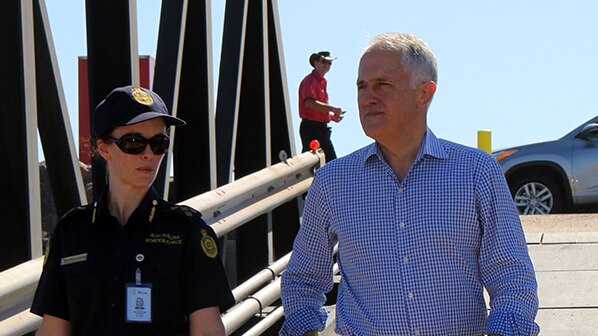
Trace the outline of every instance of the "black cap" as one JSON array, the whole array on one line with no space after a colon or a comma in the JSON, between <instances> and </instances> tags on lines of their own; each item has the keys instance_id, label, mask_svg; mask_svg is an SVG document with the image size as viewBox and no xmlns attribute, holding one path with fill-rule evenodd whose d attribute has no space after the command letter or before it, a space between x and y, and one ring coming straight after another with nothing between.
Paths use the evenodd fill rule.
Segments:
<instances>
[{"instance_id":1,"label":"black cap","mask_svg":"<svg viewBox=\"0 0 598 336\"><path fill-rule=\"evenodd\" d=\"M330 61L336 60L338 58L329 56L331 55L329 51L319 51L321 52L313 53L311 54L309 60L310 65L313 67L315 67L315 65L314 64L317 59L322 59Z\"/></svg>"},{"instance_id":2,"label":"black cap","mask_svg":"<svg viewBox=\"0 0 598 336\"><path fill-rule=\"evenodd\" d=\"M103 101L98 104L93 114L93 128L97 137L105 135L104 133L114 127L129 125L160 117L164 119L166 126L179 126L187 124L183 120L170 115L166 106L163 101L157 94L146 88L131 86L115 88Z\"/></svg>"}]
</instances>

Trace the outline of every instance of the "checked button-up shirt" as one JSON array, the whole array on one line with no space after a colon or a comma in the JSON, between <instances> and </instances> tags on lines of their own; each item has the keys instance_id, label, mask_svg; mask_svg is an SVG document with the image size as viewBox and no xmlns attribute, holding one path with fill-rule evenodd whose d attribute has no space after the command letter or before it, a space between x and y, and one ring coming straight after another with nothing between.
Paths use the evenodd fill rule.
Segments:
<instances>
[{"instance_id":1,"label":"checked button-up shirt","mask_svg":"<svg viewBox=\"0 0 598 336\"><path fill-rule=\"evenodd\" d=\"M537 285L521 224L499 165L491 156L481 151L439 139L428 129L417 157L404 179L399 180L385 161L375 143L329 163L318 171L306 199L302 225L296 238L292 258L282 278L282 298L286 319L280 335L300 335L309 330L323 330L327 316L322 307L325 295L333 286L333 245L340 244L337 258L341 276L337 297L336 332L345 335L477 335L495 333L506 335L536 335L540 330L534 322L538 307ZM484 288L489 292L489 312L484 297Z\"/></svg>"}]
</instances>

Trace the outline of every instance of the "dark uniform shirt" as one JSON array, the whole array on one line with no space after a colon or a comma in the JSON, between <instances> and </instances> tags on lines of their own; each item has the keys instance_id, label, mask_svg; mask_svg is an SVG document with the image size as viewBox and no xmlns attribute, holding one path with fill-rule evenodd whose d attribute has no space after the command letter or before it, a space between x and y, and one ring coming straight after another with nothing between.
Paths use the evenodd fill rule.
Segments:
<instances>
[{"instance_id":1,"label":"dark uniform shirt","mask_svg":"<svg viewBox=\"0 0 598 336\"><path fill-rule=\"evenodd\" d=\"M52 235L43 270L33 302L31 312L41 316L47 314L71 321L74 335L186 335L189 328L188 315L196 310L207 307L232 305L234 301L218 251L216 234L201 218L201 214L189 207L175 205L159 199L152 188L130 217L126 225L122 225L108 211L105 192L97 203L74 209L62 218ZM126 323L126 282L135 284L137 268L141 276L140 283L151 284L151 323Z\"/></svg>"}]
</instances>

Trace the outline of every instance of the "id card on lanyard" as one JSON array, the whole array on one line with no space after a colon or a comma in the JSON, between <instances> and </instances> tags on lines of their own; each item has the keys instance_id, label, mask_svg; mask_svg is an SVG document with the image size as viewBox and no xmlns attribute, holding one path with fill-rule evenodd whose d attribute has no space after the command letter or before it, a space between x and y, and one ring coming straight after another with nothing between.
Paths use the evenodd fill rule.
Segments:
<instances>
[{"instance_id":1,"label":"id card on lanyard","mask_svg":"<svg viewBox=\"0 0 598 336\"><path fill-rule=\"evenodd\" d=\"M135 278L135 283L125 283L126 297L126 317L125 321L129 323L152 323L152 283L141 283L141 272L139 268L137 268Z\"/></svg>"}]
</instances>

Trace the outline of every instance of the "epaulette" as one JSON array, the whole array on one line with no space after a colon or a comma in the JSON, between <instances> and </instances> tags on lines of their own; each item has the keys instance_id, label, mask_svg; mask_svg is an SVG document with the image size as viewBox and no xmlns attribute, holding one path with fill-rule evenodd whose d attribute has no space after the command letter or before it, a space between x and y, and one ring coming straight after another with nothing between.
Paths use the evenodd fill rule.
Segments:
<instances>
[{"instance_id":1,"label":"epaulette","mask_svg":"<svg viewBox=\"0 0 598 336\"><path fill-rule=\"evenodd\" d=\"M201 217L201 213L195 209L185 205L171 204L170 203L169 208L171 212L180 214L186 217L192 218L195 217Z\"/></svg>"},{"instance_id":2,"label":"epaulette","mask_svg":"<svg viewBox=\"0 0 598 336\"><path fill-rule=\"evenodd\" d=\"M68 218L73 217L84 214L93 212L93 204L87 204L89 205L84 205L75 207L66 212L60 219L61 220Z\"/></svg>"}]
</instances>

